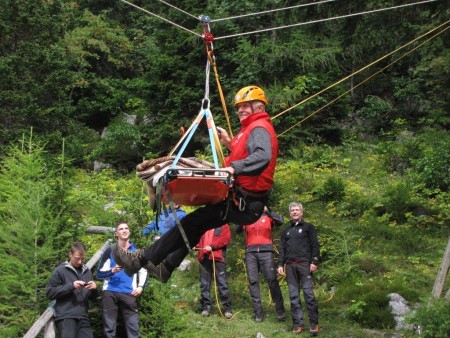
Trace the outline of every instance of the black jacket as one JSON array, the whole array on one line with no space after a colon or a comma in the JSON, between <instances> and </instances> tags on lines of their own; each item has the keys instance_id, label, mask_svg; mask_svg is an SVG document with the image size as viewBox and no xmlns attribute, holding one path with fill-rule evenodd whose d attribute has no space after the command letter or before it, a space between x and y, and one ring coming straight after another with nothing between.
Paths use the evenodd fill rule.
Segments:
<instances>
[{"instance_id":1,"label":"black jacket","mask_svg":"<svg viewBox=\"0 0 450 338\"><path fill-rule=\"evenodd\" d=\"M296 224L291 219L289 226L284 229L281 236L279 248L279 253L278 266L282 266L285 264L297 262L308 262L316 265L319 263L320 249L316 230L313 224L306 222L302 219Z\"/></svg>"},{"instance_id":2,"label":"black jacket","mask_svg":"<svg viewBox=\"0 0 450 338\"><path fill-rule=\"evenodd\" d=\"M77 280L81 280L88 282L93 280L93 276L90 270L83 264L81 274L79 276L77 272L67 261L59 265L53 272L51 277L46 287L46 293L48 298L52 300L56 300L55 308L55 320L58 320L68 318L88 318L88 299L97 297L97 289L91 290L84 288L74 289L73 282Z\"/></svg>"}]
</instances>

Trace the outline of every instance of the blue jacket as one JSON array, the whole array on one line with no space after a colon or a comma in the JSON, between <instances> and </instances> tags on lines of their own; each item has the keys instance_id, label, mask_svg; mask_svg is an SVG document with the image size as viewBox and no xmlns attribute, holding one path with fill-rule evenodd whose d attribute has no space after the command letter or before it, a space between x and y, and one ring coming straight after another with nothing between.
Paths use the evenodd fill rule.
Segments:
<instances>
[{"instance_id":1,"label":"blue jacket","mask_svg":"<svg viewBox=\"0 0 450 338\"><path fill-rule=\"evenodd\" d=\"M159 216L158 225L156 225L156 220L151 222L143 229L142 234L145 235L151 234L154 235L162 236L172 228L176 226L175 218L170 208L166 211L168 212L168 216L166 217L163 211ZM176 214L179 220L180 220L188 214L180 208L176 209Z\"/></svg>"},{"instance_id":2,"label":"blue jacket","mask_svg":"<svg viewBox=\"0 0 450 338\"><path fill-rule=\"evenodd\" d=\"M97 278L103 280L103 291L109 291L118 292L126 294L131 294L133 290L140 286L140 287L144 288L147 280L147 270L143 268L140 269L138 273L131 276L127 275L124 270L122 270L116 273L112 273L112 269L117 265L112 254L110 245L105 251L102 256L97 269ZM137 249L131 242L131 245L128 249L128 251L136 251Z\"/></svg>"}]
</instances>

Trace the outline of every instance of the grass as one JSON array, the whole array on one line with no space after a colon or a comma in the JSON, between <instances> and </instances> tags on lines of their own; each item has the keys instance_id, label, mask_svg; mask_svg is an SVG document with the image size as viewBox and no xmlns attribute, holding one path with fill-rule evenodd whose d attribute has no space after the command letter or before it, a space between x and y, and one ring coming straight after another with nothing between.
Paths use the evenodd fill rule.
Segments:
<instances>
[{"instance_id":1,"label":"grass","mask_svg":"<svg viewBox=\"0 0 450 338\"><path fill-rule=\"evenodd\" d=\"M211 337L224 338L269 337L293 337L292 328L292 321L290 317L290 307L287 286L284 280L280 281L284 298L287 318L285 322L278 322L274 307L271 302L267 285L261 275L261 291L265 315L263 323L255 323L250 298L247 287L243 285L242 276L232 274L228 281L233 305L233 318L229 320L225 319L218 309L216 295L212 289L213 304L212 313L208 318L200 315L199 307L200 289L197 276L198 268L195 259L191 258L193 262L191 269L185 272L176 271L167 285L162 286L159 282L151 280L148 287L166 287L166 296L173 299L174 309L173 316L188 323L186 330L181 330L175 334L171 333L166 337ZM346 319L343 313L338 310L337 297L326 291L318 284L316 290L316 296L319 302L320 320L320 337L340 338L345 337L359 338L376 337L385 337L387 333L393 333L393 330L379 331L366 329ZM307 316L305 312L306 332L300 336L309 336ZM145 332L141 332L142 337L147 337Z\"/></svg>"}]
</instances>

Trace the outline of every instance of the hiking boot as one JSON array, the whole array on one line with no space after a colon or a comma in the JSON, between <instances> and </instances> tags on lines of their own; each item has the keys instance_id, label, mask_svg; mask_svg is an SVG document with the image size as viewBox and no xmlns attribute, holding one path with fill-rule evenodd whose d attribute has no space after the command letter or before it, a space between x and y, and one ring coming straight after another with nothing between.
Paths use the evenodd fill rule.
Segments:
<instances>
[{"instance_id":1,"label":"hiking boot","mask_svg":"<svg viewBox=\"0 0 450 338\"><path fill-rule=\"evenodd\" d=\"M163 283L167 283L167 282L171 276L172 272L167 269L167 266L162 262L157 266L156 266L150 261L148 261L145 265L144 267L148 272L149 277L151 277L160 281Z\"/></svg>"},{"instance_id":2,"label":"hiking boot","mask_svg":"<svg viewBox=\"0 0 450 338\"><path fill-rule=\"evenodd\" d=\"M292 333L296 334L300 334L301 333L305 331L303 330L305 330L303 326L298 326L300 327L295 327L292 332Z\"/></svg>"},{"instance_id":3,"label":"hiking boot","mask_svg":"<svg viewBox=\"0 0 450 338\"><path fill-rule=\"evenodd\" d=\"M231 311L227 311L224 313L224 317L227 319L232 319L233 315Z\"/></svg>"},{"instance_id":4,"label":"hiking boot","mask_svg":"<svg viewBox=\"0 0 450 338\"><path fill-rule=\"evenodd\" d=\"M311 335L316 337L319 332L319 328L318 324L312 324L314 325L310 325L310 329L309 330Z\"/></svg>"},{"instance_id":5,"label":"hiking boot","mask_svg":"<svg viewBox=\"0 0 450 338\"><path fill-rule=\"evenodd\" d=\"M210 313L209 311L205 309L205 310L202 311L201 314L203 317L207 317L211 314Z\"/></svg>"},{"instance_id":6,"label":"hiking boot","mask_svg":"<svg viewBox=\"0 0 450 338\"><path fill-rule=\"evenodd\" d=\"M282 322L286 320L286 317L284 312L280 312L277 314L277 318L279 322Z\"/></svg>"},{"instance_id":7,"label":"hiking boot","mask_svg":"<svg viewBox=\"0 0 450 338\"><path fill-rule=\"evenodd\" d=\"M120 248L116 243L113 244L111 249L113 257L117 264L123 268L127 275L132 276L138 272L143 266L142 262L144 258L143 255L143 250L140 249L135 251L127 251Z\"/></svg>"}]
</instances>

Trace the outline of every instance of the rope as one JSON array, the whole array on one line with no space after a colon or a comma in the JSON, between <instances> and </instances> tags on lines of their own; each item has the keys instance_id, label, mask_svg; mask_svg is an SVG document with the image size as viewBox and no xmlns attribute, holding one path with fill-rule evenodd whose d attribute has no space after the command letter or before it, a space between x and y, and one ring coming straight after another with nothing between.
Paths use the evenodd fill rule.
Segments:
<instances>
[{"instance_id":1,"label":"rope","mask_svg":"<svg viewBox=\"0 0 450 338\"><path fill-rule=\"evenodd\" d=\"M184 27L173 22L160 16L145 9L136 5L125 0L120 0L120 1L146 13L156 17L164 21L173 25L186 31L197 36L197 37L201 37L201 35Z\"/></svg>"},{"instance_id":2,"label":"rope","mask_svg":"<svg viewBox=\"0 0 450 338\"><path fill-rule=\"evenodd\" d=\"M220 81L214 54L214 49L213 42L214 38L211 32L209 23L210 21L209 17L205 16L201 17L203 24L203 36L205 43L206 50L208 61L208 65L213 65L213 68L221 102L223 108L229 131L229 135L233 136L231 125L227 108L226 103ZM217 147L220 144L217 133L217 129L213 131L215 140L217 140ZM207 80L209 84L209 71L208 74L208 78Z\"/></svg>"},{"instance_id":3,"label":"rope","mask_svg":"<svg viewBox=\"0 0 450 338\"><path fill-rule=\"evenodd\" d=\"M287 109L272 117L272 119L278 118L280 116L299 106L300 105L305 103L313 98L314 98L331 88L337 85L368 68L382 60L390 56L420 39L434 31L444 26L450 22L450 20L442 24L419 36L402 46L394 50L365 66L345 77L331 85L323 89L318 92Z\"/></svg>"},{"instance_id":4,"label":"rope","mask_svg":"<svg viewBox=\"0 0 450 338\"><path fill-rule=\"evenodd\" d=\"M438 0L427 0L414 3L395 6L378 9L350 14L323 19L314 20L306 22L289 25L275 27L247 32L228 35L214 38L217 40L240 36L249 35L264 32L271 31L288 28L306 25L316 23L334 20L367 14L405 7L427 3L436 1Z\"/></svg>"},{"instance_id":5,"label":"rope","mask_svg":"<svg viewBox=\"0 0 450 338\"><path fill-rule=\"evenodd\" d=\"M296 5L288 7L281 8L270 10L253 13L234 16L212 20L212 22L216 22L235 19L252 16L259 15L269 14L273 12L281 11L291 9L308 6L322 4L320 3L325 3L334 1L336 0L323 0L325 1L320 1L312 3Z\"/></svg>"},{"instance_id":6,"label":"rope","mask_svg":"<svg viewBox=\"0 0 450 338\"><path fill-rule=\"evenodd\" d=\"M185 14L189 16L198 20L199 18L179 8L167 2L162 0L157 0L160 2L167 5L168 6Z\"/></svg>"},{"instance_id":7,"label":"rope","mask_svg":"<svg viewBox=\"0 0 450 338\"><path fill-rule=\"evenodd\" d=\"M225 318L225 317L221 310L221 305L219 299L219 294L217 285L217 281L215 265L215 260L214 253L215 252L211 251L212 260L213 274L214 294L215 292L216 306L217 308L222 317ZM194 251L204 250L204 248L196 247L194 247ZM206 269L202 266L201 262L199 262L200 266L200 268L206 271ZM235 313L229 320L233 319L236 315Z\"/></svg>"},{"instance_id":8,"label":"rope","mask_svg":"<svg viewBox=\"0 0 450 338\"><path fill-rule=\"evenodd\" d=\"M380 73L411 53L426 43L427 43L445 31L450 27L446 27L441 31L437 33L428 39L418 45L409 51L406 52L402 55L390 63L362 81L334 99L312 113L297 123L287 129L277 136L282 136L290 130L297 126L328 106L332 104L342 97L356 88L357 88L366 82Z\"/></svg>"}]
</instances>

